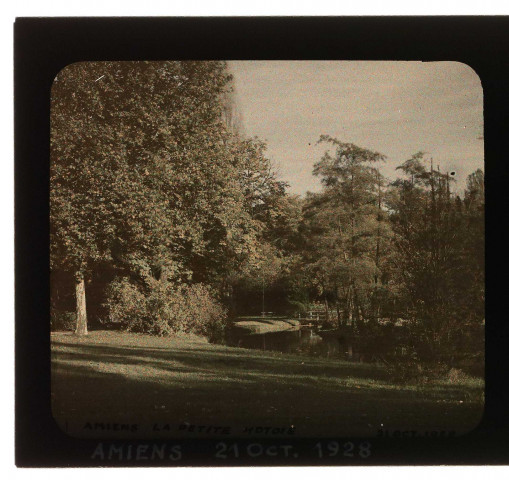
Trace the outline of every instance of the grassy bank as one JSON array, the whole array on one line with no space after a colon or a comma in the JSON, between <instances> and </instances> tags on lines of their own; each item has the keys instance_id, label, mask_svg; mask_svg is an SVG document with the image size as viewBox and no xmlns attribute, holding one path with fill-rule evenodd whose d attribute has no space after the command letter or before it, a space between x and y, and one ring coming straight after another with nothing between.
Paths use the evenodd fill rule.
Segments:
<instances>
[{"instance_id":1,"label":"grassy bank","mask_svg":"<svg viewBox=\"0 0 509 480\"><path fill-rule=\"evenodd\" d=\"M234 434L241 434L244 428L251 426L295 427L295 433L302 436L377 435L378 431L413 430L422 434L433 431L468 431L477 425L482 415L483 381L467 377L455 382L445 380L424 386L402 386L392 384L385 369L378 365L352 363L336 360L229 347L210 344L199 337L161 338L117 332L96 331L83 338L69 333L52 333L52 405L55 418L64 429L76 435L93 435L98 432L84 427L87 423L102 422L105 430L115 422L136 423L138 430L155 435L168 435L168 431L160 432L161 425L166 425L170 432L186 435L196 434L177 427L182 424L231 426ZM154 433L154 423L158 423L159 433ZM119 436L119 432L110 432L112 436Z\"/></svg>"},{"instance_id":2,"label":"grassy bank","mask_svg":"<svg viewBox=\"0 0 509 480\"><path fill-rule=\"evenodd\" d=\"M300 322L294 319L290 319L283 317L257 317L254 316L250 317L238 317L234 324L234 328L238 331L247 334L254 334L252 333L260 334L285 331L294 329Z\"/></svg>"}]
</instances>

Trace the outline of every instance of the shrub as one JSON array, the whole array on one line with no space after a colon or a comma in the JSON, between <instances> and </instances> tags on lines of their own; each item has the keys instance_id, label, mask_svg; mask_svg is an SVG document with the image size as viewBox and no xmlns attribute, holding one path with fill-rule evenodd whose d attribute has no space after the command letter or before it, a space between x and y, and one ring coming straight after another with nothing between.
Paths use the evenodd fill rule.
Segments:
<instances>
[{"instance_id":1,"label":"shrub","mask_svg":"<svg viewBox=\"0 0 509 480\"><path fill-rule=\"evenodd\" d=\"M57 310L52 310L50 320L50 327L51 331L74 331L76 324L76 312L61 311Z\"/></svg>"},{"instance_id":2,"label":"shrub","mask_svg":"<svg viewBox=\"0 0 509 480\"><path fill-rule=\"evenodd\" d=\"M415 358L408 358L395 361L387 366L391 381L398 384L425 384L439 380L445 377L448 371L448 367L442 363L421 362Z\"/></svg>"},{"instance_id":3,"label":"shrub","mask_svg":"<svg viewBox=\"0 0 509 480\"><path fill-rule=\"evenodd\" d=\"M387 367L390 379L394 383L398 384L419 383L426 380L423 367L420 363L414 360L409 359L405 360L400 360L390 364Z\"/></svg>"},{"instance_id":4,"label":"shrub","mask_svg":"<svg viewBox=\"0 0 509 480\"><path fill-rule=\"evenodd\" d=\"M184 285L162 280L153 280L148 287L147 292L143 292L139 286L132 284L127 278L114 280L109 289L107 303L110 321L120 323L127 331L146 333L163 336L181 333L192 333L205 336L211 340L216 340L222 337L226 324L226 314L222 306L214 299L209 288L202 284Z\"/></svg>"},{"instance_id":5,"label":"shrub","mask_svg":"<svg viewBox=\"0 0 509 480\"><path fill-rule=\"evenodd\" d=\"M108 288L106 306L109 311L109 320L114 323L120 324L129 331L142 332L149 332L150 328L150 317L146 297L136 286L129 282L125 277L121 279L116 279Z\"/></svg>"},{"instance_id":6,"label":"shrub","mask_svg":"<svg viewBox=\"0 0 509 480\"><path fill-rule=\"evenodd\" d=\"M288 306L285 313L289 315L296 316L300 314L304 317L306 316L308 310L307 306L303 303L296 300L289 300L288 302Z\"/></svg>"}]
</instances>

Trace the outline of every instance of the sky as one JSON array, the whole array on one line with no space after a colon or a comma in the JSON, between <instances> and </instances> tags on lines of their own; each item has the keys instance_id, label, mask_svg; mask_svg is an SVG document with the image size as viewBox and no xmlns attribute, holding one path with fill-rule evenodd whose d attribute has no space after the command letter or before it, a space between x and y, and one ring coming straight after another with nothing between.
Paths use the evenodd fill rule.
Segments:
<instances>
[{"instance_id":1,"label":"sky","mask_svg":"<svg viewBox=\"0 0 509 480\"><path fill-rule=\"evenodd\" d=\"M397 175L395 168L418 151L424 151L428 160L432 157L435 165L439 164L441 171L454 171L456 180L455 191L460 193L464 190L467 175L478 168L484 168L483 111L482 87L478 75L468 66L459 62L345 61L228 61L235 80L236 100L242 116L245 133L250 136L257 136L267 143L267 156L273 160L281 178L290 184L289 191L296 194L320 190L320 181L312 175L313 164L319 160L327 148L326 144L316 145L320 135L324 134L377 151L388 157L381 171L391 179Z\"/></svg>"}]
</instances>

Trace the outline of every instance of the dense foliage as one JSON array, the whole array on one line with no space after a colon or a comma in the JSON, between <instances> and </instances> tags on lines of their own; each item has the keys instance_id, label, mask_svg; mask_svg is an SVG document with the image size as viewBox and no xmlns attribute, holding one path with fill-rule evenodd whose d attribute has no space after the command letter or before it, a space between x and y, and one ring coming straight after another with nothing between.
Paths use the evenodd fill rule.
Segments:
<instances>
[{"instance_id":1,"label":"dense foliage","mask_svg":"<svg viewBox=\"0 0 509 480\"><path fill-rule=\"evenodd\" d=\"M97 271L128 279L139 295L149 295L156 279L177 285L207 284L219 295L227 295L229 288L224 279L257 256L263 234L263 224L270 217L269 198L284 195L284 185L276 180L269 161L264 157L264 145L256 139L241 138L234 129L228 128L231 108L227 109L231 78L224 62L89 62L70 65L58 74L52 90L51 133L51 272L56 280L60 271L72 272L78 282L90 283ZM59 308L61 287L53 282L53 308ZM92 303L104 303L100 295Z\"/></svg>"},{"instance_id":2,"label":"dense foliage","mask_svg":"<svg viewBox=\"0 0 509 480\"><path fill-rule=\"evenodd\" d=\"M404 175L390 183L380 174L377 164L385 159L383 155L323 136L320 141L333 146L334 154L327 151L315 167L314 173L322 178L323 190L317 194L309 194L305 201L302 233L306 241L300 268L306 275L309 287L313 287L314 298L336 306L336 312L326 312L337 324L350 325L358 334L364 350L374 353L387 352L400 348L412 357L435 362L451 362L465 356L482 358L484 348L484 174L479 169L468 177L467 188L463 196L452 196L450 187L455 177L449 172L444 173L420 151L396 169ZM390 329L391 324L405 328Z\"/></svg>"},{"instance_id":3,"label":"dense foliage","mask_svg":"<svg viewBox=\"0 0 509 480\"><path fill-rule=\"evenodd\" d=\"M126 278L113 281L109 288L108 305L110 316L110 320L119 324L128 331L147 333L157 335L170 335L178 333L193 333L215 339L221 338L226 324L226 316L224 308L213 297L209 288L201 284L188 285L184 284L177 284L163 280L152 279L146 294L142 292Z\"/></svg>"},{"instance_id":4,"label":"dense foliage","mask_svg":"<svg viewBox=\"0 0 509 480\"><path fill-rule=\"evenodd\" d=\"M319 162L315 164L314 174L322 178L323 192L308 196L305 208L306 214L307 241L305 250L306 268L320 295L336 304L338 322L350 324L380 315L381 290L388 288L387 253L392 234L386 212L382 207L384 201L382 191L383 181L378 164L386 159L383 155L325 136L319 140L335 147L333 156L327 151Z\"/></svg>"},{"instance_id":5,"label":"dense foliage","mask_svg":"<svg viewBox=\"0 0 509 480\"><path fill-rule=\"evenodd\" d=\"M86 321L85 302L90 323L112 323L132 331L163 335L192 332L212 338L221 337L228 316L265 311L304 316L312 304L324 307L329 328L349 327L377 352L401 347L416 356L439 362L465 351L481 354L484 316L484 175L480 169L470 175L464 195L451 195L452 177L419 152L398 167L398 179L390 183L379 171L385 155L324 135L318 141L326 150L314 167L314 174L321 179L322 189L303 198L290 195L266 155L264 142L244 136L235 106L231 76L225 62L177 61L169 62L89 62L69 65L56 76L51 95L51 258L53 323L55 328Z\"/></svg>"}]
</instances>

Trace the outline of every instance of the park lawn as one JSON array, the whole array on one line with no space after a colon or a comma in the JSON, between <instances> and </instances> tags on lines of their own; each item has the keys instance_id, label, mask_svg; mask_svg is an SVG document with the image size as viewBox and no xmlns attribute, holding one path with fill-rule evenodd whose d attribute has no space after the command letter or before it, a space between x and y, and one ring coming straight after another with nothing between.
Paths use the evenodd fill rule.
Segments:
<instances>
[{"instance_id":1,"label":"park lawn","mask_svg":"<svg viewBox=\"0 0 509 480\"><path fill-rule=\"evenodd\" d=\"M61 428L76 436L139 436L140 432L152 436L195 435L197 431L177 430L184 424L208 426L230 426L232 434L241 435L245 428L260 426L286 428L293 426L296 436L375 436L380 431L411 430L423 435L432 431L454 431L458 434L471 430L479 423L483 412L484 384L483 380L466 377L452 383L445 380L433 384L404 386L392 384L385 369L379 365L216 345L194 336L159 338L146 335L107 331L92 331L85 338L62 332L52 334L52 412ZM136 431L116 430L115 423L137 424ZM103 424L93 429L88 428L94 423ZM162 425L169 429L161 432Z\"/></svg>"}]
</instances>

